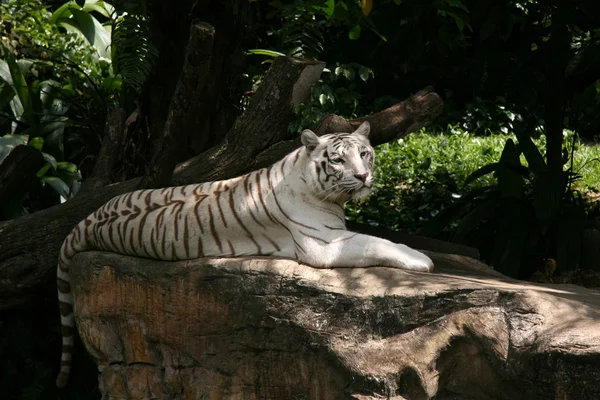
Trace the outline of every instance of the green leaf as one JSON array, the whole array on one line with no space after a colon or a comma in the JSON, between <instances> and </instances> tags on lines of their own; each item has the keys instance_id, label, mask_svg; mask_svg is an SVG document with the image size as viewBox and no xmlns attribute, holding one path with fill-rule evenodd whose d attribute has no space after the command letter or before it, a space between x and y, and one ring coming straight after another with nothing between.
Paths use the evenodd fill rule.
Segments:
<instances>
[{"instance_id":1,"label":"green leaf","mask_svg":"<svg viewBox=\"0 0 600 400\"><path fill-rule=\"evenodd\" d=\"M54 14L52 20L56 24L72 32L78 33L86 39L88 43L94 46L101 57L109 59L111 54L110 46L111 40L110 33L97 19L87 12L79 10L74 3L66 3L71 4L70 8L64 10L58 14L64 6L58 9Z\"/></svg>"},{"instance_id":2,"label":"green leaf","mask_svg":"<svg viewBox=\"0 0 600 400\"><path fill-rule=\"evenodd\" d=\"M446 3L451 6L454 7L459 8L467 12L469 12L468 8L464 5L462 1L458 0L446 0Z\"/></svg>"},{"instance_id":3,"label":"green leaf","mask_svg":"<svg viewBox=\"0 0 600 400\"><path fill-rule=\"evenodd\" d=\"M50 186L56 192L61 196L66 199L68 199L70 194L70 189L68 185L61 179L57 177L47 176L42 177L42 181Z\"/></svg>"},{"instance_id":4,"label":"green leaf","mask_svg":"<svg viewBox=\"0 0 600 400\"><path fill-rule=\"evenodd\" d=\"M348 66L349 67L344 68L343 73L346 79L350 80L354 80L355 76L355 72L354 69Z\"/></svg>"},{"instance_id":5,"label":"green leaf","mask_svg":"<svg viewBox=\"0 0 600 400\"><path fill-rule=\"evenodd\" d=\"M484 176L496 171L499 165L499 163L495 162L497 163L493 163L485 165L472 173L465 179L464 186L466 186L476 180Z\"/></svg>"},{"instance_id":6,"label":"green leaf","mask_svg":"<svg viewBox=\"0 0 600 400\"><path fill-rule=\"evenodd\" d=\"M4 109L12 100L15 96L15 94L12 88L9 84L0 82L0 109Z\"/></svg>"},{"instance_id":7,"label":"green leaf","mask_svg":"<svg viewBox=\"0 0 600 400\"><path fill-rule=\"evenodd\" d=\"M13 148L19 145L23 145L27 144L28 139L28 135L18 135L6 134L0 138L0 163L3 161Z\"/></svg>"},{"instance_id":8,"label":"green leaf","mask_svg":"<svg viewBox=\"0 0 600 400\"><path fill-rule=\"evenodd\" d=\"M55 158L51 155L47 153L43 152L42 153L43 157L46 162L51 165L54 171L56 171L57 167L57 163Z\"/></svg>"},{"instance_id":9,"label":"green leaf","mask_svg":"<svg viewBox=\"0 0 600 400\"><path fill-rule=\"evenodd\" d=\"M35 137L30 140L29 141L28 146L31 146L35 148L39 151L42 151L44 140L42 137Z\"/></svg>"},{"instance_id":10,"label":"green leaf","mask_svg":"<svg viewBox=\"0 0 600 400\"><path fill-rule=\"evenodd\" d=\"M58 162L57 165L57 171L70 175L74 175L77 171L77 167L74 163L68 162L62 161L64 162Z\"/></svg>"},{"instance_id":11,"label":"green leaf","mask_svg":"<svg viewBox=\"0 0 600 400\"><path fill-rule=\"evenodd\" d=\"M333 0L325 0L323 7L319 7L320 9L327 18L328 19L329 19L333 16L335 9L335 1Z\"/></svg>"},{"instance_id":12,"label":"green leaf","mask_svg":"<svg viewBox=\"0 0 600 400\"><path fill-rule=\"evenodd\" d=\"M37 177L41 179L46 173L50 170L51 166L49 163L46 163L36 174Z\"/></svg>"},{"instance_id":13,"label":"green leaf","mask_svg":"<svg viewBox=\"0 0 600 400\"><path fill-rule=\"evenodd\" d=\"M53 80L46 80L41 82L39 86L39 91L40 95L39 95L41 102L41 107L45 112L52 109L52 104L55 98L54 92L60 87L59 83ZM52 114L56 114L55 110L52 110Z\"/></svg>"},{"instance_id":14,"label":"green leaf","mask_svg":"<svg viewBox=\"0 0 600 400\"><path fill-rule=\"evenodd\" d=\"M326 104L327 100L327 95L323 93L319 95L319 101L322 106L324 106Z\"/></svg>"},{"instance_id":15,"label":"green leaf","mask_svg":"<svg viewBox=\"0 0 600 400\"><path fill-rule=\"evenodd\" d=\"M13 81L8 64L5 60L1 59L0 60L0 78L5 81L8 85L13 86Z\"/></svg>"},{"instance_id":16,"label":"green leaf","mask_svg":"<svg viewBox=\"0 0 600 400\"><path fill-rule=\"evenodd\" d=\"M352 40L357 40L360 36L361 32L361 28L360 25L356 25L350 29L349 34L349 38Z\"/></svg>"},{"instance_id":17,"label":"green leaf","mask_svg":"<svg viewBox=\"0 0 600 400\"><path fill-rule=\"evenodd\" d=\"M33 104L28 84L18 64L10 52L7 52L6 57L8 66L13 83L13 89L23 108L23 118L31 124L35 123L37 119L33 109Z\"/></svg>"},{"instance_id":18,"label":"green leaf","mask_svg":"<svg viewBox=\"0 0 600 400\"><path fill-rule=\"evenodd\" d=\"M363 66L360 66L359 71L359 75L361 79L365 82L368 80L370 74L371 76L372 74L372 70Z\"/></svg>"},{"instance_id":19,"label":"green leaf","mask_svg":"<svg viewBox=\"0 0 600 400\"><path fill-rule=\"evenodd\" d=\"M80 6L74 2L72 1L71 1L64 4L55 11L52 15L50 22L53 24L58 24L58 21L65 19L70 18L72 14L71 11L72 8L80 8Z\"/></svg>"},{"instance_id":20,"label":"green leaf","mask_svg":"<svg viewBox=\"0 0 600 400\"><path fill-rule=\"evenodd\" d=\"M547 167L542 155L528 133L516 128L514 132L516 136L521 150L527 161L529 167L535 175L537 175L547 170Z\"/></svg>"},{"instance_id":21,"label":"green leaf","mask_svg":"<svg viewBox=\"0 0 600 400\"><path fill-rule=\"evenodd\" d=\"M115 11L113 6L103 1L91 0L87 0L82 7L82 11L90 12L95 11L107 18L111 19L112 15Z\"/></svg>"},{"instance_id":22,"label":"green leaf","mask_svg":"<svg viewBox=\"0 0 600 400\"><path fill-rule=\"evenodd\" d=\"M244 54L249 55L263 55L271 57L275 57L284 56L286 55L283 53L272 50L262 49L250 49L246 51L245 50Z\"/></svg>"}]
</instances>

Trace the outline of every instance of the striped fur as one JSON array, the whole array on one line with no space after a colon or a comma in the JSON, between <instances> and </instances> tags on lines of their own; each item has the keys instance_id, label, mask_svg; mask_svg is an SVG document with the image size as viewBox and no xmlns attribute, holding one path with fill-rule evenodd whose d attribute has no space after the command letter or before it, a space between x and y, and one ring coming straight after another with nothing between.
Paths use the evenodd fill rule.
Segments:
<instances>
[{"instance_id":1,"label":"striped fur","mask_svg":"<svg viewBox=\"0 0 600 400\"><path fill-rule=\"evenodd\" d=\"M368 141L369 125L365 122L355 132L318 136L306 129L302 135L303 146L269 167L229 180L153 190L140 190L115 197L78 224L63 243L58 260L57 281L63 340L61 370L56 386L65 387L70 369L75 328L69 270L74 256L81 251L102 250L128 255L163 260L184 260L202 257L249 256L257 255L294 258L315 267L323 268L340 266L355 267L382 265L420 271L432 271L433 263L427 256L406 246L378 238L346 231L343 204L347 199L363 197L371 190L374 153Z\"/></svg>"}]
</instances>

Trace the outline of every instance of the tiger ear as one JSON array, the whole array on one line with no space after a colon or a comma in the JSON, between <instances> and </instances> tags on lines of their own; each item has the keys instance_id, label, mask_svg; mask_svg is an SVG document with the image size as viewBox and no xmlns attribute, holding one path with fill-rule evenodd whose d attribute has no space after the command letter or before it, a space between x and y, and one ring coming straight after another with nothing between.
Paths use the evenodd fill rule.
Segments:
<instances>
[{"instance_id":1,"label":"tiger ear","mask_svg":"<svg viewBox=\"0 0 600 400\"><path fill-rule=\"evenodd\" d=\"M301 137L301 141L304 146L310 151L313 151L320 143L321 142L319 137L312 131L308 129L306 129L302 132Z\"/></svg>"},{"instance_id":2,"label":"tiger ear","mask_svg":"<svg viewBox=\"0 0 600 400\"><path fill-rule=\"evenodd\" d=\"M368 121L364 121L356 130L354 133L360 135L362 135L368 138L370 131L370 125Z\"/></svg>"}]
</instances>

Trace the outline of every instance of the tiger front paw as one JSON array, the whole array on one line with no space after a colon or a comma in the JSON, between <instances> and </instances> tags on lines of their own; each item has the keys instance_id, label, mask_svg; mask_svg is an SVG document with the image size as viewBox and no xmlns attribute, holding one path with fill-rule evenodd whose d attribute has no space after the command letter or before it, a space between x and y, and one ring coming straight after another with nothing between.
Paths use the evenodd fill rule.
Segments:
<instances>
[{"instance_id":1,"label":"tiger front paw","mask_svg":"<svg viewBox=\"0 0 600 400\"><path fill-rule=\"evenodd\" d=\"M418 251L412 249L406 246L402 245L402 249L403 257L401 257L399 268L415 271L424 272L432 272L434 268L434 264L430 257Z\"/></svg>"}]
</instances>

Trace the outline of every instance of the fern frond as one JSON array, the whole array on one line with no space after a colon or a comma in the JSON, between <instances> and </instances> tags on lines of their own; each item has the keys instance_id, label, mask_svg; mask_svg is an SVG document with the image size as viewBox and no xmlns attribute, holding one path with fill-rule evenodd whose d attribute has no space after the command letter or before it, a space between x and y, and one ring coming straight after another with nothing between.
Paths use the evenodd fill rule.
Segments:
<instances>
[{"instance_id":1,"label":"fern frond","mask_svg":"<svg viewBox=\"0 0 600 400\"><path fill-rule=\"evenodd\" d=\"M272 3L277 10L277 14L272 14L272 17L282 20L281 28L276 33L280 40L281 49L289 55L294 56L310 58L318 58L323 50L324 39L323 32L323 20L320 9L320 3L310 0L298 0L290 4Z\"/></svg>"},{"instance_id":2,"label":"fern frond","mask_svg":"<svg viewBox=\"0 0 600 400\"><path fill-rule=\"evenodd\" d=\"M114 73L121 75L124 86L131 89L137 93L139 93L150 74L152 66L158 56L158 52L149 40L150 34L149 22L146 16L142 14L124 13L114 22L112 37L112 46L113 52L112 57L113 69Z\"/></svg>"}]
</instances>

